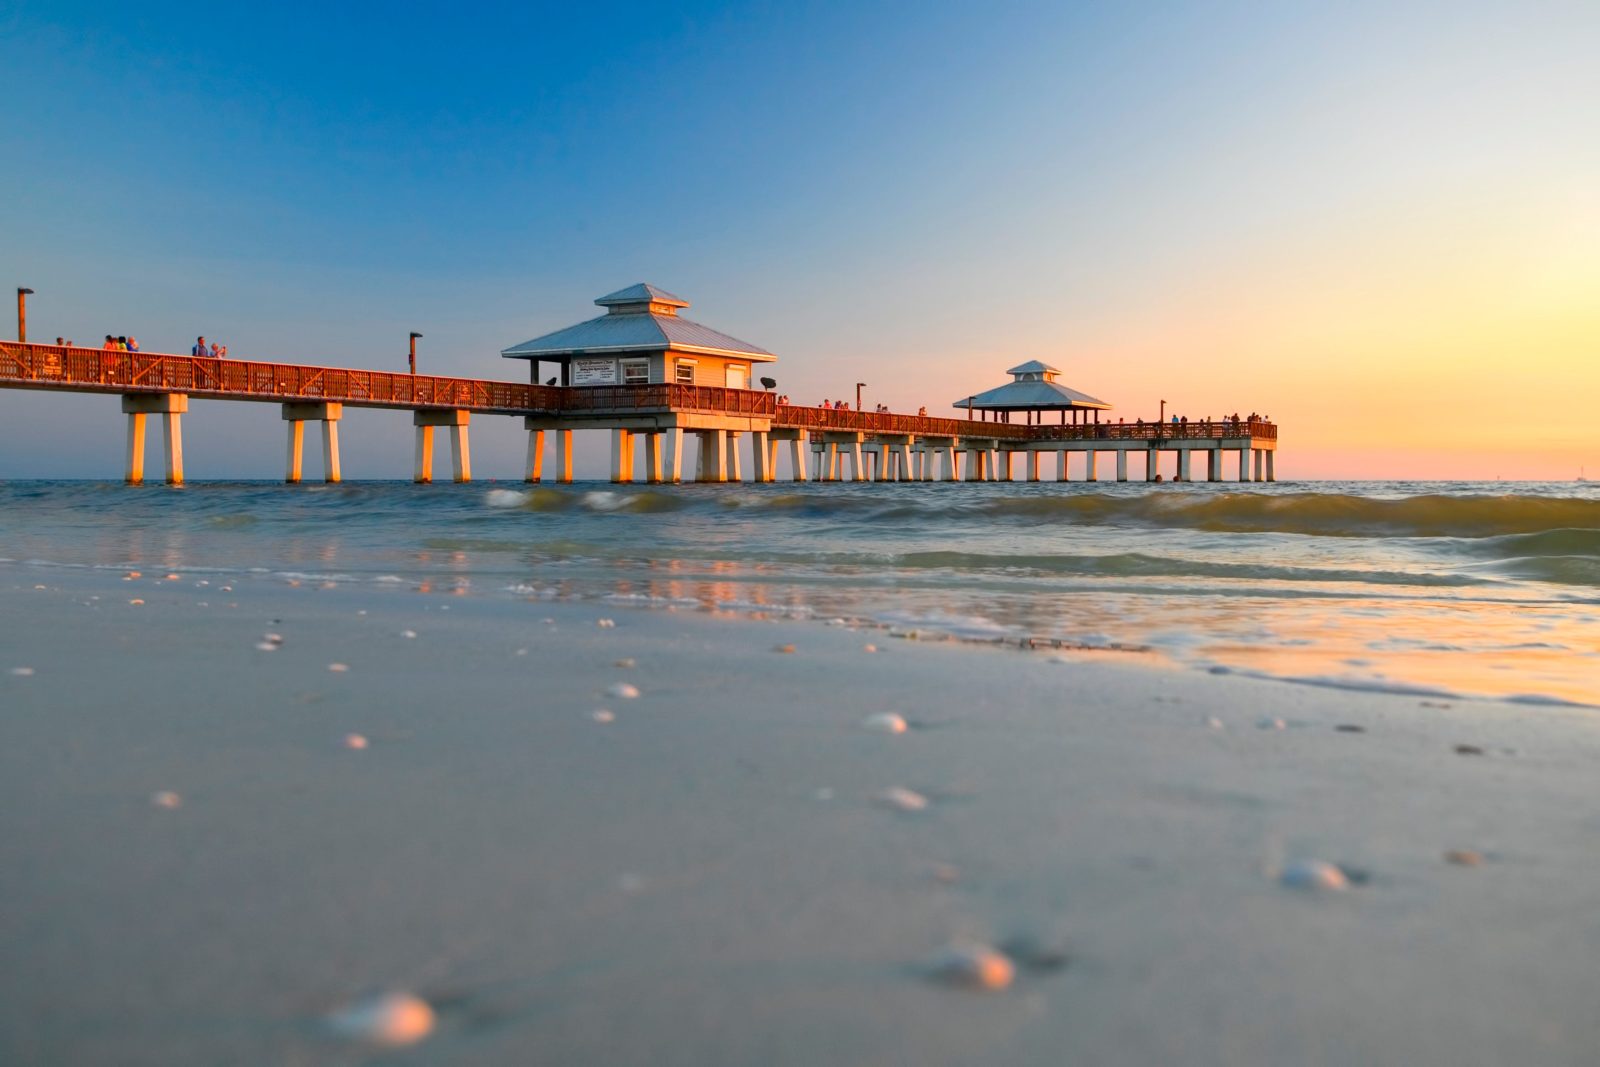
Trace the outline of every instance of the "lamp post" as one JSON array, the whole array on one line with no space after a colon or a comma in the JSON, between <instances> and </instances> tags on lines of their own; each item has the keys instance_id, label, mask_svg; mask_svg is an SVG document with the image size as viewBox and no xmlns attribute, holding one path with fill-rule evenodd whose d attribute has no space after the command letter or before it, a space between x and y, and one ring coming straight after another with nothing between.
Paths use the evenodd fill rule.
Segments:
<instances>
[{"instance_id":1,"label":"lamp post","mask_svg":"<svg viewBox=\"0 0 1600 1067\"><path fill-rule=\"evenodd\" d=\"M862 410L861 396L861 392L866 383L861 382L857 382L855 386L856 388L856 411L859 412Z\"/></svg>"},{"instance_id":2,"label":"lamp post","mask_svg":"<svg viewBox=\"0 0 1600 1067\"><path fill-rule=\"evenodd\" d=\"M423 336L421 333L412 331L409 335L410 340L409 361L409 370L412 375L416 375L416 345L417 339Z\"/></svg>"},{"instance_id":3,"label":"lamp post","mask_svg":"<svg viewBox=\"0 0 1600 1067\"><path fill-rule=\"evenodd\" d=\"M26 342L26 296L35 293L31 288L17 287L17 294L18 340L20 344Z\"/></svg>"}]
</instances>

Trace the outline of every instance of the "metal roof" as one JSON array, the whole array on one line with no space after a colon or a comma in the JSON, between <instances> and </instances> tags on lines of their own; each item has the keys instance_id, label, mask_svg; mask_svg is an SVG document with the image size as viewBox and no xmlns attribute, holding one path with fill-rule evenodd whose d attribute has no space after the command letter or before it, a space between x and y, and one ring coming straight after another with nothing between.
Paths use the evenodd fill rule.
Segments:
<instances>
[{"instance_id":1,"label":"metal roof","mask_svg":"<svg viewBox=\"0 0 1600 1067\"><path fill-rule=\"evenodd\" d=\"M609 313L502 350L502 357L527 359L634 351L677 350L747 358L754 362L774 362L777 357L769 351L677 315L676 308L689 306L688 302L648 284L641 283L600 298L594 302L607 307ZM655 310L650 305L669 305L667 310Z\"/></svg>"},{"instance_id":2,"label":"metal roof","mask_svg":"<svg viewBox=\"0 0 1600 1067\"><path fill-rule=\"evenodd\" d=\"M1031 360L1012 368L1008 369L1006 373L1017 375L1028 373L1045 373L1056 374L1060 373L1059 369L1037 360Z\"/></svg>"},{"instance_id":3,"label":"metal roof","mask_svg":"<svg viewBox=\"0 0 1600 1067\"><path fill-rule=\"evenodd\" d=\"M1014 381L968 398L964 397L954 402L952 407L995 410L1045 410L1090 409L1110 410L1112 405L1052 381L1032 380L1028 381Z\"/></svg>"},{"instance_id":4,"label":"metal roof","mask_svg":"<svg viewBox=\"0 0 1600 1067\"><path fill-rule=\"evenodd\" d=\"M665 304L677 307L690 307L689 302L647 283L638 283L594 300L595 305L607 307L617 305L624 306L632 304L649 303Z\"/></svg>"}]
</instances>

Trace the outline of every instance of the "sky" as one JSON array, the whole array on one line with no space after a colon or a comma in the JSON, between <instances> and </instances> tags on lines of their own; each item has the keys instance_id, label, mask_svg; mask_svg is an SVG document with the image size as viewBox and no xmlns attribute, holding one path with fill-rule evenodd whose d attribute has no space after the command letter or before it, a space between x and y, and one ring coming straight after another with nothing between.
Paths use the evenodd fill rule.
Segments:
<instances>
[{"instance_id":1,"label":"sky","mask_svg":"<svg viewBox=\"0 0 1600 1067\"><path fill-rule=\"evenodd\" d=\"M146 351L186 351L197 333L229 344L230 356L399 370L416 329L423 372L524 381L526 364L499 358L500 349L597 314L594 297L645 280L692 301L687 316L778 353L778 388L800 403L849 394L863 380L865 403L948 414L950 401L1004 382L1006 366L1041 358L1126 418L1261 412L1280 424L1279 478L1569 479L1600 459L1600 3L927 3L234 5L0 0L1 172L0 284L28 286L31 339L135 334ZM0 477L117 477L126 433L115 397L0 390ZM280 477L284 432L275 406L195 401L184 419L189 478ZM402 412L347 412L342 436L346 477L405 477L411 467L411 420ZM481 417L473 426L476 474L514 479L522 458L520 420ZM604 468L599 441L580 449L579 474Z\"/></svg>"}]
</instances>

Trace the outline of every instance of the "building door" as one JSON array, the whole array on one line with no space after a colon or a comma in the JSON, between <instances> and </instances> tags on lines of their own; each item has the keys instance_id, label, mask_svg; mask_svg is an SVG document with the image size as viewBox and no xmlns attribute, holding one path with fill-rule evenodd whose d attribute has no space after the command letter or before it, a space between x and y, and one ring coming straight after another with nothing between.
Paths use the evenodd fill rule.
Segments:
<instances>
[{"instance_id":1,"label":"building door","mask_svg":"<svg viewBox=\"0 0 1600 1067\"><path fill-rule=\"evenodd\" d=\"M734 364L728 364L726 368L726 387L733 389L749 389L749 369L746 365Z\"/></svg>"}]
</instances>

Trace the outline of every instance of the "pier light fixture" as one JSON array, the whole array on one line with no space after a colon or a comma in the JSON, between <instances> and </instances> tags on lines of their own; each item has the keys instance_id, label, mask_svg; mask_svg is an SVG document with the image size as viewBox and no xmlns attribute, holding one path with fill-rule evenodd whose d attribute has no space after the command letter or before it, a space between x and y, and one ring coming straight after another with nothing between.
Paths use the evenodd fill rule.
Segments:
<instances>
[{"instance_id":1,"label":"pier light fixture","mask_svg":"<svg viewBox=\"0 0 1600 1067\"><path fill-rule=\"evenodd\" d=\"M767 391L771 391L775 389L777 383L774 378L764 376L759 379L761 384Z\"/></svg>"},{"instance_id":2,"label":"pier light fixture","mask_svg":"<svg viewBox=\"0 0 1600 1067\"><path fill-rule=\"evenodd\" d=\"M26 343L26 296L34 293L33 289L19 286L17 290L18 310L18 343Z\"/></svg>"},{"instance_id":3,"label":"pier light fixture","mask_svg":"<svg viewBox=\"0 0 1600 1067\"><path fill-rule=\"evenodd\" d=\"M409 335L410 342L409 357L409 370L412 375L416 375L416 341L424 335L418 332L412 331Z\"/></svg>"},{"instance_id":4,"label":"pier light fixture","mask_svg":"<svg viewBox=\"0 0 1600 1067\"><path fill-rule=\"evenodd\" d=\"M866 383L862 382L857 382L855 386L856 388L856 409L859 413L862 409L861 392Z\"/></svg>"}]
</instances>

